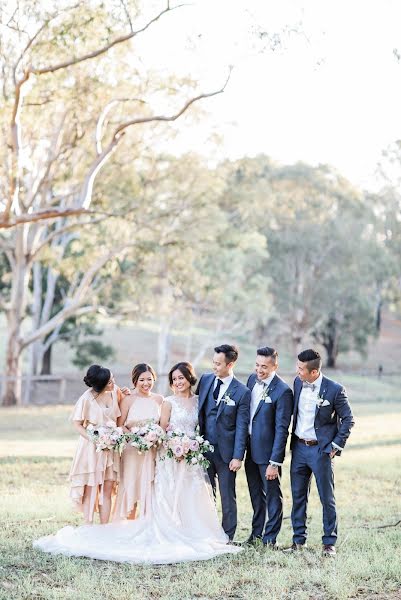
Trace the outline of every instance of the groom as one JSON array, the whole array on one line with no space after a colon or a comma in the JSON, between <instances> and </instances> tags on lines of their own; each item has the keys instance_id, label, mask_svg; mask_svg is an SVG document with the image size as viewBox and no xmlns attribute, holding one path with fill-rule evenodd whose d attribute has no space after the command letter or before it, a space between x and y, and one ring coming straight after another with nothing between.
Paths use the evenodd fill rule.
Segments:
<instances>
[{"instance_id":1,"label":"groom","mask_svg":"<svg viewBox=\"0 0 401 600\"><path fill-rule=\"evenodd\" d=\"M233 376L233 368L238 357L238 350L235 346L224 344L214 348L213 367L214 373L202 375L196 392L199 396L199 420L200 432L214 447L214 453L207 453L207 458L210 462L208 473L214 494L216 496L216 477L218 480L223 514L222 526L230 541L233 540L237 524L236 491L235 487L236 473L241 467L245 451L249 424L249 412L251 393L249 389Z\"/></svg>"}]
</instances>

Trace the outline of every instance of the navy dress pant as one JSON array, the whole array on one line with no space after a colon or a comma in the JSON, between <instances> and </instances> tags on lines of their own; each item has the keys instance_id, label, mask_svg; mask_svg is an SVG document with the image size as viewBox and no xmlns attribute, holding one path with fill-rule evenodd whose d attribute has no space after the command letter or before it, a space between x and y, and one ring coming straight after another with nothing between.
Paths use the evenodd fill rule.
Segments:
<instances>
[{"instance_id":1,"label":"navy dress pant","mask_svg":"<svg viewBox=\"0 0 401 600\"><path fill-rule=\"evenodd\" d=\"M237 473L229 470L229 464L223 461L217 444L215 444L213 453L210 452L205 455L210 462L210 464L207 470L215 498L216 498L216 479L218 483L221 500L222 508L222 526L229 539L233 541L237 525L237 513L236 492L235 483Z\"/></svg>"},{"instance_id":2,"label":"navy dress pant","mask_svg":"<svg viewBox=\"0 0 401 600\"><path fill-rule=\"evenodd\" d=\"M334 490L334 480L333 461L328 453L323 453L318 445L312 446L306 446L303 442L296 440L293 447L291 465L291 483L293 507L291 515L293 531L293 542L299 544L305 544L307 536L307 507L312 475L313 474L315 478L319 495L323 510L323 533L322 542L326 545L335 545L337 538L337 517Z\"/></svg>"},{"instance_id":3,"label":"navy dress pant","mask_svg":"<svg viewBox=\"0 0 401 600\"><path fill-rule=\"evenodd\" d=\"M281 528L283 517L283 498L281 488L281 467L279 467L279 474L277 478L273 480L267 480L265 476L268 464L257 464L252 460L249 446L248 446L245 464L245 469L247 480L253 511L252 529L251 538L257 538L262 539L263 543L275 543Z\"/></svg>"}]
</instances>

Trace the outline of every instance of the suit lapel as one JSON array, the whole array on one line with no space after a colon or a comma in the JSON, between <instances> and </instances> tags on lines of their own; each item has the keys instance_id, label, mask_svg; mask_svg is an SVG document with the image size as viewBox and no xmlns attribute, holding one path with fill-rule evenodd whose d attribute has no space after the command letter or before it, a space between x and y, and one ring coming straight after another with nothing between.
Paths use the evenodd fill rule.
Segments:
<instances>
[{"instance_id":1,"label":"suit lapel","mask_svg":"<svg viewBox=\"0 0 401 600\"><path fill-rule=\"evenodd\" d=\"M205 382L205 384L204 388L206 393L202 393L202 398L200 394L199 399L199 404L198 411L200 412L202 409L210 390L215 378L214 374L211 374L207 377L210 377L210 381Z\"/></svg>"},{"instance_id":2,"label":"suit lapel","mask_svg":"<svg viewBox=\"0 0 401 600\"><path fill-rule=\"evenodd\" d=\"M256 379L257 379L255 374L254 374L250 376L251 381L250 384L249 389L252 391L256 383Z\"/></svg>"},{"instance_id":3,"label":"suit lapel","mask_svg":"<svg viewBox=\"0 0 401 600\"><path fill-rule=\"evenodd\" d=\"M322 381L319 392L319 396L322 397L324 397L325 392L326 393L328 385L328 380L323 375Z\"/></svg>"},{"instance_id":4,"label":"suit lapel","mask_svg":"<svg viewBox=\"0 0 401 600\"><path fill-rule=\"evenodd\" d=\"M328 381L323 375L321 384L318 395L320 397L324 397L326 393L328 385ZM315 419L318 414L319 410L319 407L317 403L315 410Z\"/></svg>"},{"instance_id":5,"label":"suit lapel","mask_svg":"<svg viewBox=\"0 0 401 600\"><path fill-rule=\"evenodd\" d=\"M227 395L231 397L235 394L235 391L238 385L238 380L234 377L222 398ZM218 409L216 417L216 421L218 419L226 404L222 399L221 399L218 406Z\"/></svg>"},{"instance_id":6,"label":"suit lapel","mask_svg":"<svg viewBox=\"0 0 401 600\"><path fill-rule=\"evenodd\" d=\"M278 382L278 377L279 376L275 375L269 385L266 392L266 397L271 395L271 394L274 390ZM265 401L262 397L259 403L254 414L253 418L255 418Z\"/></svg>"},{"instance_id":7,"label":"suit lapel","mask_svg":"<svg viewBox=\"0 0 401 600\"><path fill-rule=\"evenodd\" d=\"M294 415L293 419L295 425L296 421L298 411L298 407L300 395L302 388L302 383L298 378L296 381L295 379L294 390Z\"/></svg>"}]
</instances>

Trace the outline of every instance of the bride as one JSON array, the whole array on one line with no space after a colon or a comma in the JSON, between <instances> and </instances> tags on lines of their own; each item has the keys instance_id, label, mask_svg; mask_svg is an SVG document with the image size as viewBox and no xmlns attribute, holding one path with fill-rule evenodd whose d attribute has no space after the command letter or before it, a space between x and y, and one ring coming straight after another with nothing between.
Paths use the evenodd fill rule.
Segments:
<instances>
[{"instance_id":1,"label":"bride","mask_svg":"<svg viewBox=\"0 0 401 600\"><path fill-rule=\"evenodd\" d=\"M183 460L179 462L159 455L157 459L151 509L145 517L135 520L126 520L103 525L88 525L75 528L68 525L52 536L47 536L35 541L33 546L47 552L72 556L83 556L97 559L121 562L162 564L209 559L222 554L239 552L241 548L228 544L228 538L220 526L210 484L204 470L198 465L189 465ZM193 435L197 422L198 414L197 397L192 394L192 387L197 381L192 365L186 362L180 362L169 371L169 382L175 394L165 399L171 406L169 428Z\"/></svg>"}]
</instances>

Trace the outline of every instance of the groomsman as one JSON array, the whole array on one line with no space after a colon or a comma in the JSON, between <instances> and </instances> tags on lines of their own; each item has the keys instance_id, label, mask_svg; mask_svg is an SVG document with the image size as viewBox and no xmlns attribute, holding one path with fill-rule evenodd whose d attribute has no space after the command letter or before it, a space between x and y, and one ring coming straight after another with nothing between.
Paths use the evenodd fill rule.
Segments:
<instances>
[{"instance_id":1,"label":"groomsman","mask_svg":"<svg viewBox=\"0 0 401 600\"><path fill-rule=\"evenodd\" d=\"M245 451L249 420L249 407L251 394L248 388L234 377L233 368L238 357L238 349L234 346L224 344L214 349L213 364L213 373L202 375L196 392L199 396L199 419L200 433L214 445L214 452L206 455L210 463L208 473L214 494L216 495L216 478L218 481L223 514L222 526L230 541L233 540L237 524L236 490L235 485L236 473L241 467Z\"/></svg>"},{"instance_id":2,"label":"groomsman","mask_svg":"<svg viewBox=\"0 0 401 600\"><path fill-rule=\"evenodd\" d=\"M274 348L264 347L257 350L255 373L248 378L247 385L251 392L250 417L245 464L245 469L253 511L252 531L247 543L252 544L259 540L266 546L276 550L276 538L281 528L283 516L283 498L281 488L281 469L284 459L289 427L293 409L293 394L291 389L276 373L278 366L278 353Z\"/></svg>"},{"instance_id":3,"label":"groomsman","mask_svg":"<svg viewBox=\"0 0 401 600\"><path fill-rule=\"evenodd\" d=\"M336 556L335 544L337 540L337 516L334 492L334 483L333 458L341 454L354 424L354 420L346 392L342 385L323 376L321 369L321 358L318 352L312 349L302 351L298 356L297 369L298 375L294 383L294 413L291 446L292 451L291 470L291 484L293 504L291 517L293 529L293 543L289 551L301 550L306 545L307 535L306 521L307 517L307 506L312 474L315 478L319 495L323 510L323 554L330 556Z\"/></svg>"}]
</instances>

